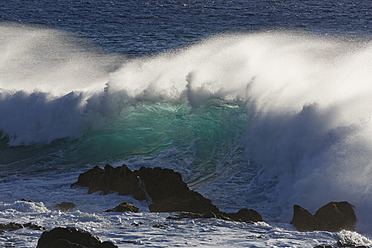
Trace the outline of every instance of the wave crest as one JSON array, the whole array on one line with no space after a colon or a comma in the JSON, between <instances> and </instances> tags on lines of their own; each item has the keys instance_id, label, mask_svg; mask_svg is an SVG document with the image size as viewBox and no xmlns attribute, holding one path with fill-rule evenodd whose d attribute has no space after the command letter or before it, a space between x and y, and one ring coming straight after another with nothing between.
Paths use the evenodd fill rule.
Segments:
<instances>
[{"instance_id":1,"label":"wave crest","mask_svg":"<svg viewBox=\"0 0 372 248\"><path fill-rule=\"evenodd\" d=\"M244 172L242 164L249 168L256 164L268 173L258 169L241 190L258 194L250 189L276 188L262 198L262 203L271 198L279 202L282 210L281 218L289 218L291 204L301 204L308 209L317 209L328 201L347 200L356 206L360 221L360 227L368 227L372 222L367 210L372 204L372 192L369 181L372 176L371 104L372 86L370 75L372 48L371 42L350 41L285 32L268 32L217 36L183 49L146 58L125 59L116 70L108 69L110 63L117 59L100 60L96 53L86 52L77 53L52 33L36 29L25 33L27 39L18 44L13 42L20 39L19 28L1 27L8 35L0 43L0 48L8 57L0 63L0 116L0 130L10 138L10 144L14 145L50 142L56 139L71 137L80 137L92 130L110 131L116 138L128 133L133 140L141 144L139 137L144 134L145 145L159 147L163 144L174 144L175 140L189 144L187 151L197 151L201 158L208 158L209 164L200 163L201 168L217 161L213 153L216 144L222 148L226 139L231 143L224 150L219 166L212 166L214 184L234 178L241 180L234 169ZM185 125L194 137L175 137L178 125ZM131 129L138 120L149 121L144 127ZM42 43L41 47L35 42L46 37L52 38L53 42ZM50 45L47 55L38 53L46 44ZM238 113L237 115L223 114L215 109L235 109L223 113ZM246 121L239 121L239 128L231 121L238 116ZM56 50L58 64L51 55ZM24 67L36 61L42 61L28 68ZM192 145L195 140L200 140L199 146ZM212 139L214 130L220 133ZM221 168L226 168L223 173L216 172ZM171 132L159 127L170 127ZM235 167L236 155L240 157ZM227 139L239 133L236 138ZM32 50L31 56L25 56ZM249 203L250 196L245 196Z\"/></svg>"}]
</instances>

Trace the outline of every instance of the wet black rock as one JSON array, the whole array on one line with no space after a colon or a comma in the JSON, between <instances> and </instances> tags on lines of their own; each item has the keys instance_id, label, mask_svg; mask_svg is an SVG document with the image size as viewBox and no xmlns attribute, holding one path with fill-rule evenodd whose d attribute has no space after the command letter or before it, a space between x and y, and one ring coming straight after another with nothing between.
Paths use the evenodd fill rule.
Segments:
<instances>
[{"instance_id":1,"label":"wet black rock","mask_svg":"<svg viewBox=\"0 0 372 248\"><path fill-rule=\"evenodd\" d=\"M182 179L180 174L170 169L165 169L157 167L153 168L148 168L142 167L138 170L131 171L126 165L115 168L107 164L103 170L97 166L90 170L79 175L78 181L72 184L71 187L77 186L88 187L88 193L100 191L104 194L117 192L121 195L131 195L138 200L146 200L150 203L149 208L151 212L183 212L178 218L216 218L235 221L250 222L262 221L261 215L255 211L250 209L244 209L240 210L236 213L226 213L222 212L208 199L204 197L199 193L189 189L187 185ZM109 212L119 210L127 211L127 207L118 205L116 208L106 211Z\"/></svg>"},{"instance_id":2,"label":"wet black rock","mask_svg":"<svg viewBox=\"0 0 372 248\"><path fill-rule=\"evenodd\" d=\"M59 227L49 231L43 232L38 241L37 248L87 248L117 248L117 246L110 242L101 242L98 237L86 231L77 229L72 227Z\"/></svg>"},{"instance_id":3,"label":"wet black rock","mask_svg":"<svg viewBox=\"0 0 372 248\"><path fill-rule=\"evenodd\" d=\"M7 231L15 231L19 229L25 228L29 228L34 230L38 230L42 231L46 229L45 228L41 226L39 226L35 224L30 222L31 223L21 224L13 222L11 222L7 224L1 223L0 224L0 235L5 233Z\"/></svg>"},{"instance_id":4,"label":"wet black rock","mask_svg":"<svg viewBox=\"0 0 372 248\"><path fill-rule=\"evenodd\" d=\"M51 242L51 243L42 247L49 248L85 248L87 247L79 244L73 243L68 240L64 239L58 239Z\"/></svg>"},{"instance_id":5,"label":"wet black rock","mask_svg":"<svg viewBox=\"0 0 372 248\"><path fill-rule=\"evenodd\" d=\"M259 213L252 209L242 209L235 213L227 213L221 212L220 214L223 216L228 218L233 221L246 222L255 222L262 221L262 217Z\"/></svg>"},{"instance_id":6,"label":"wet black rock","mask_svg":"<svg viewBox=\"0 0 372 248\"><path fill-rule=\"evenodd\" d=\"M0 223L0 229L2 230L13 231L24 228L24 225L17 223L11 222L7 224Z\"/></svg>"},{"instance_id":7,"label":"wet black rock","mask_svg":"<svg viewBox=\"0 0 372 248\"><path fill-rule=\"evenodd\" d=\"M146 194L140 185L140 180L135 172L130 170L126 165L120 167L114 168L107 164L103 170L97 166L90 170L79 175L78 181L70 186L79 186L88 187L88 194L100 191L104 194L108 194L115 190L120 195L132 195L135 199L140 200L146 200Z\"/></svg>"},{"instance_id":8,"label":"wet black rock","mask_svg":"<svg viewBox=\"0 0 372 248\"><path fill-rule=\"evenodd\" d=\"M315 217L308 211L300 206L298 205L294 205L293 210L294 211L293 216L291 223L294 227L295 226L298 231L313 231L317 229L317 225Z\"/></svg>"},{"instance_id":9,"label":"wet black rock","mask_svg":"<svg viewBox=\"0 0 372 248\"><path fill-rule=\"evenodd\" d=\"M342 202L331 202L320 208L314 215L318 224L318 229L321 230L337 231L344 230L350 230L354 231L356 223L356 216L353 207L350 203L344 201Z\"/></svg>"},{"instance_id":10,"label":"wet black rock","mask_svg":"<svg viewBox=\"0 0 372 248\"><path fill-rule=\"evenodd\" d=\"M152 203L149 207L151 212L177 212L184 211L197 213L212 212L219 213L218 208L212 204L210 200L205 198L198 193L189 189L179 173L169 169L155 168L147 168L143 167L138 170L132 171L125 165L115 168L106 164L104 170L96 166L92 169L79 175L78 181L70 186L79 186L88 187L88 193L100 191L104 194L113 192L117 192L121 195L131 195L138 200L147 200Z\"/></svg>"},{"instance_id":11,"label":"wet black rock","mask_svg":"<svg viewBox=\"0 0 372 248\"><path fill-rule=\"evenodd\" d=\"M354 230L356 223L356 216L353 207L350 203L344 201L342 202L331 202L327 204L322 207L313 215L303 208L297 205L294 206L294 212L291 224L296 227L297 230L302 231L311 231L318 230L327 231Z\"/></svg>"},{"instance_id":12,"label":"wet black rock","mask_svg":"<svg viewBox=\"0 0 372 248\"><path fill-rule=\"evenodd\" d=\"M115 208L106 210L105 212L130 212L137 213L139 210L139 208L127 202L123 202L116 206Z\"/></svg>"}]
</instances>

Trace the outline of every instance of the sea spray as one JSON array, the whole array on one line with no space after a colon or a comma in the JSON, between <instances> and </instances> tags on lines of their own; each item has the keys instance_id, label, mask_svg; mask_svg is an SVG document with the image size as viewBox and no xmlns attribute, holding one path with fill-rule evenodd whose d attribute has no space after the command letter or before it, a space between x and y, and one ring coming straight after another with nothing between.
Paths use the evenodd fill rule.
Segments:
<instances>
[{"instance_id":1,"label":"sea spray","mask_svg":"<svg viewBox=\"0 0 372 248\"><path fill-rule=\"evenodd\" d=\"M347 200L354 205L359 219L357 228L363 231L371 230L368 209L372 206L370 185L372 148L370 139L371 87L369 69L371 65L371 46L369 42L351 41L287 32L265 32L216 36L181 49L147 57L128 59L122 57L103 55L90 51L76 50L74 43L66 42L57 33L35 28L31 32L19 27L1 26L8 35L0 41L4 56L1 63L0 130L11 146L42 144L42 150L49 146L56 150L55 163L67 164L73 158L79 159L78 164L130 161L133 166L147 164L173 168L181 172L189 183L217 203L229 202L227 209L252 204L261 205L262 215L270 215L277 220L289 222L292 204L299 204L312 211L330 201ZM225 196L211 190L212 185L231 193L231 201L221 201ZM7 146L12 153L17 150Z\"/></svg>"},{"instance_id":2,"label":"sea spray","mask_svg":"<svg viewBox=\"0 0 372 248\"><path fill-rule=\"evenodd\" d=\"M270 175L278 180L276 187L277 200L283 210L281 220L288 220L290 216L290 206L297 203L314 210L326 202L334 200L347 200L353 203L363 219L359 222L361 227L368 222L364 213L370 204L367 195L371 194L369 187L371 152L370 129L370 107L371 85L367 69L370 65L370 43L361 43L281 32L257 33L256 34L216 37L186 49L177 54L162 55L145 61L135 61L134 68L124 66L121 70L117 71L113 82L126 90L131 97L141 100L176 100L186 98L192 108L200 107L208 99L222 99L226 102L238 102L245 103L248 118L246 130L244 135L245 159L253 161L263 167ZM136 86L135 82L140 82L140 87Z\"/></svg>"},{"instance_id":3,"label":"sea spray","mask_svg":"<svg viewBox=\"0 0 372 248\"><path fill-rule=\"evenodd\" d=\"M93 50L93 45L84 40L66 32L57 31L57 30L29 26L25 27L13 24L0 24L0 31L2 35L0 39L0 51L2 55L0 59L0 87L2 90L23 91L32 92L36 90L44 92L50 92L56 95L66 94L71 91L80 90L86 91L91 88L102 87L110 71L115 70L118 57L115 55L106 55Z\"/></svg>"}]
</instances>

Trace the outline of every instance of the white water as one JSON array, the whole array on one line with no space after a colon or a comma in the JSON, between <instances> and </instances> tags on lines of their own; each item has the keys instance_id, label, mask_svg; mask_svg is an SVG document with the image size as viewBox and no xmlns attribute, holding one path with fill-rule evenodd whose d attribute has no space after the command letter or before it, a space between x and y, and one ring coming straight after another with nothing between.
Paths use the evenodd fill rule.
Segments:
<instances>
[{"instance_id":1,"label":"white water","mask_svg":"<svg viewBox=\"0 0 372 248\"><path fill-rule=\"evenodd\" d=\"M159 214L142 212L137 214L131 213L102 213L97 207L94 212L75 210L68 212L62 212L52 208L48 208L42 203L36 202L32 203L19 201L9 204L0 204L0 222L16 221L23 223L33 222L43 226L49 230L59 226L73 226L98 235L101 240L114 242L119 247L138 247L139 245L147 247L312 247L321 244L335 245L338 240L362 245L372 245L371 241L358 233L347 231L343 231L339 233L319 232L297 232L288 224L267 223L261 222L254 224L231 222L213 219L186 220L167 220L168 214ZM14 231L10 231L0 236L0 244L5 246L26 247L36 247L37 241L42 232L25 228ZM92 204L96 204L97 200L92 197L83 197ZM111 203L113 199L105 197ZM105 204L99 204L100 208ZM116 202L119 197L115 196Z\"/></svg>"},{"instance_id":2,"label":"white water","mask_svg":"<svg viewBox=\"0 0 372 248\"><path fill-rule=\"evenodd\" d=\"M125 112L126 106L143 101L155 102L164 101L176 103L187 101L195 109L201 106L205 99L218 98L243 104L247 107L249 115L248 125L242 141L245 147L244 158L263 168L250 185L246 183L237 194L249 194L253 192L252 187L265 189L272 180L277 183L263 200L255 203L262 215L279 212L275 219L285 224L290 221L293 204L299 204L312 212L328 202L346 200L354 205L358 218L357 231L370 235L372 231L372 218L369 212L372 205L372 190L369 183L372 173L371 113L372 80L369 74L372 63L372 46L370 42L351 41L285 32L272 32L218 36L180 50L152 57L123 60L119 69L112 71L117 63L117 57L96 54L76 46L70 40L70 36L53 31L2 26L1 31L9 34L1 38L0 50L3 55L0 60L0 130L10 138L10 145L29 145L35 143L48 143L58 138L78 137L90 129L98 129L110 123ZM305 234L294 232L299 247L305 247L305 240L315 234L321 240L323 233ZM202 231L189 235L194 245L203 238ZM217 229L216 240L220 235L220 228L218 223L207 228L207 233ZM211 182L198 190L205 192L213 191ZM9 206L16 211L14 218L18 219L25 211ZM13 216L6 212L0 222L8 222ZM285 228L278 231L288 238L292 233ZM68 215L59 218L57 224L63 224L65 218L74 218ZM164 237L166 243L182 245L175 239L170 241ZM269 235L268 242L274 242L278 237ZM232 230L227 239L231 241L236 234ZM263 247L269 243L259 241L256 247ZM333 234L325 233L326 240L333 239ZM45 217L39 224L47 224L50 219ZM252 195L250 203L254 204L256 195ZM190 226L202 224L189 221ZM239 233L247 227L238 226ZM140 232L155 234L146 229ZM117 225L116 221L109 221L110 225ZM286 240L276 246L285 246ZM145 216L151 222L153 217ZM27 209L25 216L31 215ZM48 214L52 214L51 210L45 210Z\"/></svg>"}]
</instances>

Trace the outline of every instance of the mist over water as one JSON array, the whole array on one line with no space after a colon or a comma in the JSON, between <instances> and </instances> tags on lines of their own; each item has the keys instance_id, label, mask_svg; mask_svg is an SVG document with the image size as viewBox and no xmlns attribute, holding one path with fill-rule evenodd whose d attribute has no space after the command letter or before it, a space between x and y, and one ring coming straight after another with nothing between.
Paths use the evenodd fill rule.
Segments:
<instances>
[{"instance_id":1,"label":"mist over water","mask_svg":"<svg viewBox=\"0 0 372 248\"><path fill-rule=\"evenodd\" d=\"M198 187L201 178L216 174L206 183L216 184L232 175L254 173L241 188L242 200L252 204L261 205L263 214L280 211L274 218L284 221L290 221L292 204L299 204L313 212L321 206L331 201L349 201L354 205L359 219L358 228L365 233L372 230L369 210L372 205L372 190L369 185L372 172L371 112L372 84L369 73L372 63L372 43L368 41L355 41L283 31L232 34L213 37L181 49L152 56L129 59L115 55L105 55L79 48L62 33L51 30L2 25L0 31L5 34L0 40L0 52L5 55L0 58L0 130L9 140L9 146L48 144L56 140L66 138L87 144L93 140L110 143L116 137L120 148L141 145L154 153L142 152L156 158L156 162L182 160L179 165L190 165L193 158L199 163L204 159L211 162L199 165L201 174L195 182L189 174L188 179ZM270 187L271 191L264 196L259 192L254 192L251 187ZM168 154L182 146L186 150L175 154L173 158ZM191 166L177 169L185 172L197 169ZM221 165L208 168L219 160ZM263 206L276 203L272 209ZM203 185L200 190L208 191Z\"/></svg>"}]
</instances>

